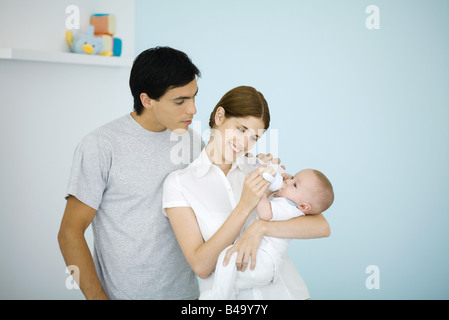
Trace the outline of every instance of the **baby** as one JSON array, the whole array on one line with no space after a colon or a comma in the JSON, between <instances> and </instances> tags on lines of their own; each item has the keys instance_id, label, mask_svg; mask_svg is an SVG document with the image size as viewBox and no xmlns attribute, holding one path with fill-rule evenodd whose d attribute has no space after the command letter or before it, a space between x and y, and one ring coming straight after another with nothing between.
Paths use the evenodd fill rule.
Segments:
<instances>
[{"instance_id":1,"label":"baby","mask_svg":"<svg viewBox=\"0 0 449 320\"><path fill-rule=\"evenodd\" d=\"M273 193L268 190L257 206L257 211L259 219L270 221L288 220L305 214L309 215L321 213L328 209L334 201L334 195L332 185L325 175L318 170L310 169L304 169L293 176L283 173L284 179L281 189ZM276 281L278 268L285 256L290 239L285 239L269 237L263 237L257 253L257 262L254 269L247 268L244 272L238 272L235 264L238 252L233 253L228 264L223 267L223 262L228 246L219 256L216 267L213 288L200 294L200 299L219 300L227 300L234 299L240 290L266 286L270 283Z\"/></svg>"}]
</instances>

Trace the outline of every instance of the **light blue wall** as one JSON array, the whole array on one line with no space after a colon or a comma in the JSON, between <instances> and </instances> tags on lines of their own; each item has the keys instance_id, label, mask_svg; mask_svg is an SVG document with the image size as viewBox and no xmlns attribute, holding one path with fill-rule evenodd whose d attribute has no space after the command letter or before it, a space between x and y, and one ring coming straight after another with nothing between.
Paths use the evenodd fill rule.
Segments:
<instances>
[{"instance_id":1,"label":"light blue wall","mask_svg":"<svg viewBox=\"0 0 449 320\"><path fill-rule=\"evenodd\" d=\"M449 186L449 22L449 1L329 1L296 1L226 0L158 1L136 0L136 53L157 45L167 45L185 51L202 71L197 106L199 111L196 119L202 121L202 130L206 130L208 115L223 93L238 85L251 85L263 92L269 103L272 117L271 127L279 132L279 156L291 173L310 166L322 170L332 181L336 195L335 203L325 214L332 228L332 237L318 240L293 240L289 254L308 285L313 299L449 299L449 267L449 218L447 201ZM368 30L364 24L369 15L364 11L372 3L380 8L380 30ZM376 264L380 271L380 289L367 290L365 267Z\"/></svg>"}]
</instances>

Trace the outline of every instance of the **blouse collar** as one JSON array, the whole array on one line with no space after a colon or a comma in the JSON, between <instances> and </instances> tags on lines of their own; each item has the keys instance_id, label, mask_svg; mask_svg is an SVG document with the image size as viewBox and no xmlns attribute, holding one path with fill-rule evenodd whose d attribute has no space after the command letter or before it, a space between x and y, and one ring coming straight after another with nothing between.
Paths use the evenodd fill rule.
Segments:
<instances>
[{"instance_id":1,"label":"blouse collar","mask_svg":"<svg viewBox=\"0 0 449 320\"><path fill-rule=\"evenodd\" d=\"M213 164L208 155L206 151L206 147L204 147L199 156L197 160L196 167L196 174L198 178L200 178L204 176L209 170L213 165ZM230 170L229 173L233 171L237 168L240 170L244 171L245 162L242 155L242 157L236 158L238 159L234 162L233 162Z\"/></svg>"}]
</instances>

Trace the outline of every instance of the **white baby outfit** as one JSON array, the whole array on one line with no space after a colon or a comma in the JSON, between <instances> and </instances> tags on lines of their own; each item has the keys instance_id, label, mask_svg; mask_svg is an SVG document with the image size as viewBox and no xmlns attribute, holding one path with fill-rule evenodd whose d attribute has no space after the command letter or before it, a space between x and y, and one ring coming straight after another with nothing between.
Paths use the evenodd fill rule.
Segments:
<instances>
[{"instance_id":1,"label":"white baby outfit","mask_svg":"<svg viewBox=\"0 0 449 320\"><path fill-rule=\"evenodd\" d=\"M270 237L263 237L257 253L255 269L251 270L249 267L243 272L237 271L236 264L237 252L233 253L227 265L223 267L223 261L227 251L231 246L225 249L220 255L217 262L213 286L210 290L205 291L201 291L199 300L230 300L235 299L240 290L264 287L277 281L280 265L285 258L290 239L286 239ZM293 202L285 198L272 196L270 199L273 216L271 221L275 221L288 220L299 216L304 215Z\"/></svg>"}]
</instances>

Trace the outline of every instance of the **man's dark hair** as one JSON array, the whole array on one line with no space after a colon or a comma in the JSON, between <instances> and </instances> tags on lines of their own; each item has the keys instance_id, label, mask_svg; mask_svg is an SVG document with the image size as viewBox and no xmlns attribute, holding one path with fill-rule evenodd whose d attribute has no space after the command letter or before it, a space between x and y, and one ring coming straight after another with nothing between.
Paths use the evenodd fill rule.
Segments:
<instances>
[{"instance_id":1,"label":"man's dark hair","mask_svg":"<svg viewBox=\"0 0 449 320\"><path fill-rule=\"evenodd\" d=\"M146 93L152 99L157 100L165 94L167 90L178 87L183 87L195 79L195 76L200 76L200 72L190 59L184 52L168 47L156 47L145 50L137 56L133 63L133 66L131 70L129 84L134 100L134 109L139 116L142 112L144 108L140 99L140 93Z\"/></svg>"}]
</instances>

